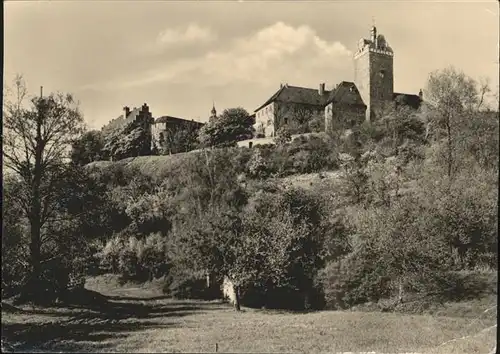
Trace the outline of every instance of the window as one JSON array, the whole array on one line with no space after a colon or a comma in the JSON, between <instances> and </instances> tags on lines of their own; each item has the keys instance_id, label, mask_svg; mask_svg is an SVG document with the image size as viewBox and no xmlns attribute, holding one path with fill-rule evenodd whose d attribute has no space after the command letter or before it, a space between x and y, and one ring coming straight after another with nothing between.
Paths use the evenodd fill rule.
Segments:
<instances>
[{"instance_id":1,"label":"window","mask_svg":"<svg viewBox=\"0 0 500 354\"><path fill-rule=\"evenodd\" d=\"M288 123L288 118L284 118L284 124L287 125Z\"/></svg>"},{"instance_id":2,"label":"window","mask_svg":"<svg viewBox=\"0 0 500 354\"><path fill-rule=\"evenodd\" d=\"M252 148L253 144L253 142L249 142L249 148Z\"/></svg>"}]
</instances>

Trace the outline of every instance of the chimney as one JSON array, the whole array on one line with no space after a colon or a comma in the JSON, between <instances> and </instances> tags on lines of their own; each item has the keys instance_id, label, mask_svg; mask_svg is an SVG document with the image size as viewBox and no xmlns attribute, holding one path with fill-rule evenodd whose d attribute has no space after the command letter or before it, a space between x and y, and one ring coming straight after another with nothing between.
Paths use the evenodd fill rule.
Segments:
<instances>
[{"instance_id":1,"label":"chimney","mask_svg":"<svg viewBox=\"0 0 500 354\"><path fill-rule=\"evenodd\" d=\"M418 95L421 101L423 101L423 93L422 89L420 89Z\"/></svg>"},{"instance_id":2,"label":"chimney","mask_svg":"<svg viewBox=\"0 0 500 354\"><path fill-rule=\"evenodd\" d=\"M127 106L126 105L123 109L124 113L124 118L127 118L130 113L130 108Z\"/></svg>"},{"instance_id":3,"label":"chimney","mask_svg":"<svg viewBox=\"0 0 500 354\"><path fill-rule=\"evenodd\" d=\"M283 87L283 83L280 83L280 89L284 88Z\"/></svg>"},{"instance_id":4,"label":"chimney","mask_svg":"<svg viewBox=\"0 0 500 354\"><path fill-rule=\"evenodd\" d=\"M320 96L324 95L325 87L325 83L320 83L319 86L319 91L318 91Z\"/></svg>"}]
</instances>

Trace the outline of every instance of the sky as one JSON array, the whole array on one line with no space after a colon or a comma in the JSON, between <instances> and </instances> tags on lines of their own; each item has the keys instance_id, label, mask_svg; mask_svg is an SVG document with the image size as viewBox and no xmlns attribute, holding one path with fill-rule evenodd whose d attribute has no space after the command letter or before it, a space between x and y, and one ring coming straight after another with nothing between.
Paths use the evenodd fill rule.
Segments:
<instances>
[{"instance_id":1,"label":"sky","mask_svg":"<svg viewBox=\"0 0 500 354\"><path fill-rule=\"evenodd\" d=\"M147 102L154 117L166 115L202 121L208 120L213 101L219 112L226 108L242 107L252 112L279 89L280 83L317 88L323 81L328 89L340 82L354 80L353 54L361 37L368 38L373 21L394 51L394 91L415 94L425 86L429 73L453 65L475 79L487 78L494 91L498 90L499 6L497 1L420 1L293 1L74 1L12 1L4 2L4 85L10 85L16 74L23 74L31 93L36 94L42 85L45 92L70 92L77 98L89 128L96 129L122 114L123 106L138 107Z\"/></svg>"}]
</instances>

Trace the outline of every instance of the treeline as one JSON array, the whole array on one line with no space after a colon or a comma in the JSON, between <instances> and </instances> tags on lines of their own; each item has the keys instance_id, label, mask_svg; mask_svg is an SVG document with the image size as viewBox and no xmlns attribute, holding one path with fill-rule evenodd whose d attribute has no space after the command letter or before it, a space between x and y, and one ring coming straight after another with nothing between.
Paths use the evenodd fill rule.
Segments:
<instances>
[{"instance_id":1,"label":"treeline","mask_svg":"<svg viewBox=\"0 0 500 354\"><path fill-rule=\"evenodd\" d=\"M232 281L242 305L292 308L346 308L362 303L390 299L389 309L417 298L431 301L479 296L487 284L468 276L481 269L495 269L497 263L498 113L480 110L481 93L476 86L462 84L469 79L459 72L446 70L432 74L428 90L431 102L425 111L415 112L400 108L387 110L379 121L336 134L313 135L273 146L246 148L223 147L186 154L169 169L154 175L119 164L106 167L66 165L64 178L58 178L58 194L52 194L53 213L40 228L40 280L47 292L60 297L68 287L90 274L112 272L131 280L144 281L160 278L165 279L165 293L172 296L207 298L218 296L223 277ZM18 293L33 273L33 244L30 232L33 222L23 208L29 196L19 199L28 177L17 176L4 182L4 211L2 259L2 294ZM304 189L292 186L280 177L328 170L338 170L338 179L321 179L322 183Z\"/></svg>"}]
</instances>

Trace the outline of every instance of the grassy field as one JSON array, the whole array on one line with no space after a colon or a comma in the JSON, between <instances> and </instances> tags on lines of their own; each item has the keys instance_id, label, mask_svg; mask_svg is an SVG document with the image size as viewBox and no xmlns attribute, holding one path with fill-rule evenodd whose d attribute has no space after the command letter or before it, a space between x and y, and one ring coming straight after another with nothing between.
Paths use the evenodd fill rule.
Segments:
<instances>
[{"instance_id":1,"label":"grassy field","mask_svg":"<svg viewBox=\"0 0 500 354\"><path fill-rule=\"evenodd\" d=\"M104 294L99 305L94 301L92 306L69 306L49 308L38 308L24 307L17 312L7 311L7 305L2 304L2 344L4 350L131 352L215 352L216 348L220 352L325 352L428 353L491 353L496 344L496 297L484 299L477 303L473 313L458 317L454 316L453 306L471 307L467 304L453 305L447 316L411 315L372 312L328 311L309 313L295 313L247 309L238 314L228 305L222 302L182 301L167 299L161 295L160 284L149 284L145 286L130 284L121 285L112 279L100 277L87 282L87 288Z\"/></svg>"}]
</instances>

